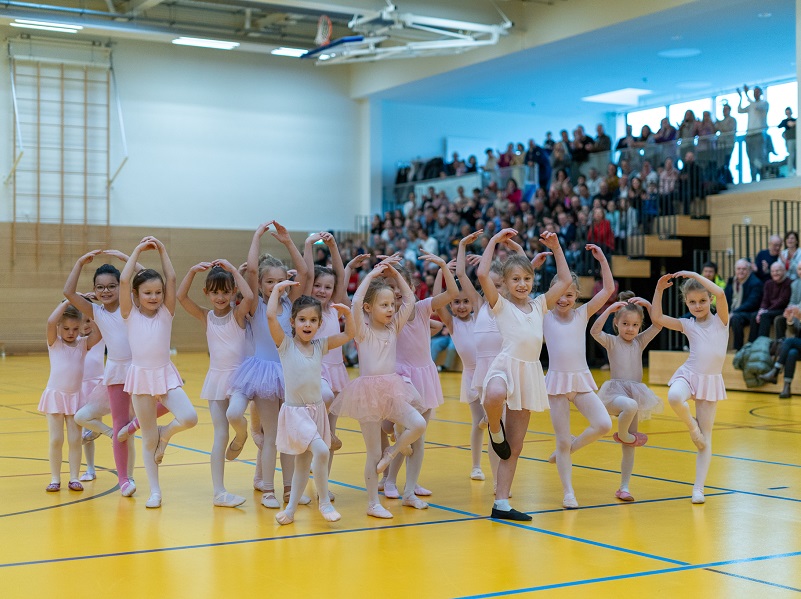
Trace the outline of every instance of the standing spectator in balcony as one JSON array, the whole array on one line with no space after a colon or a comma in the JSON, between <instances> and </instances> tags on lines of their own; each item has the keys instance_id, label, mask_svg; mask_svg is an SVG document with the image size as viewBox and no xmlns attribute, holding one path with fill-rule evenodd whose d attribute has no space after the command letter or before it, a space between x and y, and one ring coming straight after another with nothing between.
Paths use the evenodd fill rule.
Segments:
<instances>
[{"instance_id":1,"label":"standing spectator in balcony","mask_svg":"<svg viewBox=\"0 0 801 599\"><path fill-rule=\"evenodd\" d=\"M699 133L699 123L692 110L687 110L682 121L679 125L678 134L681 143L680 150L680 154L683 161L686 154L694 149L695 138Z\"/></svg>"},{"instance_id":2,"label":"standing spectator in balcony","mask_svg":"<svg viewBox=\"0 0 801 599\"><path fill-rule=\"evenodd\" d=\"M485 151L486 156L486 160L483 168L485 172L493 173L496 169L498 165L498 160L494 153L492 148L487 148Z\"/></svg>"},{"instance_id":3,"label":"standing spectator in balcony","mask_svg":"<svg viewBox=\"0 0 801 599\"><path fill-rule=\"evenodd\" d=\"M753 90L753 101L748 95L749 89L748 85L743 85L744 94L738 87L737 91L739 98L738 113L744 113L748 115L748 123L745 141L751 172L752 180L762 179L762 168L767 165L768 159L766 140L767 134L767 117L769 106L768 102L762 99L762 89L757 85ZM744 108L743 103L744 97L749 103Z\"/></svg>"},{"instance_id":4,"label":"standing spectator in balcony","mask_svg":"<svg viewBox=\"0 0 801 599\"><path fill-rule=\"evenodd\" d=\"M801 252L799 252L799 237L797 231L790 231L785 234L784 241L784 248L780 254L780 260L784 265L790 279L792 282L798 278L796 271L797 266L801 260Z\"/></svg>"},{"instance_id":5,"label":"standing spectator in balcony","mask_svg":"<svg viewBox=\"0 0 801 599\"><path fill-rule=\"evenodd\" d=\"M749 341L753 341L760 336L770 336L771 325L776 317L783 314L789 303L791 295L791 282L787 277L786 271L781 261L775 261L770 268L770 277L764 285L762 301L759 310L752 319L750 327Z\"/></svg>"},{"instance_id":6,"label":"standing spectator in balcony","mask_svg":"<svg viewBox=\"0 0 801 599\"><path fill-rule=\"evenodd\" d=\"M615 241L610 222L606 218L603 208L595 208L592 213L592 221L589 228L587 236L587 241L599 246L606 256L614 250Z\"/></svg>"},{"instance_id":7,"label":"standing spectator in balcony","mask_svg":"<svg viewBox=\"0 0 801 599\"><path fill-rule=\"evenodd\" d=\"M782 240L780 236L776 235L771 235L768 241L768 248L760 251L756 256L753 267L756 275L764 284L770 277L770 268L773 263L781 258Z\"/></svg>"},{"instance_id":8,"label":"standing spectator in balcony","mask_svg":"<svg viewBox=\"0 0 801 599\"><path fill-rule=\"evenodd\" d=\"M651 129L648 125L644 125L639 136L634 141L634 145L637 150L642 152L642 161L652 161L656 158L655 137Z\"/></svg>"},{"instance_id":9,"label":"standing spectator in balcony","mask_svg":"<svg viewBox=\"0 0 801 599\"><path fill-rule=\"evenodd\" d=\"M673 213L674 208L672 204L676 196L680 172L674 168L673 159L669 157L665 159L664 169L660 172L659 179L659 193L663 200L662 205L668 208L668 213Z\"/></svg>"},{"instance_id":10,"label":"standing spectator in balcony","mask_svg":"<svg viewBox=\"0 0 801 599\"><path fill-rule=\"evenodd\" d=\"M452 161L446 164L444 172L448 176L453 176L457 174L457 170L461 162L458 152L453 152L452 157Z\"/></svg>"},{"instance_id":11,"label":"standing spectator in balcony","mask_svg":"<svg viewBox=\"0 0 801 599\"><path fill-rule=\"evenodd\" d=\"M585 134L583 127L579 125L574 132L574 138L571 147L572 158L571 171L571 181L576 182L581 169L588 160L590 151L592 150L594 140Z\"/></svg>"},{"instance_id":12,"label":"standing spectator in balcony","mask_svg":"<svg viewBox=\"0 0 801 599\"><path fill-rule=\"evenodd\" d=\"M406 201L403 206L403 215L407 218L411 217L413 213L417 206L417 199L415 191L411 191L408 195Z\"/></svg>"},{"instance_id":13,"label":"standing spectator in balcony","mask_svg":"<svg viewBox=\"0 0 801 599\"><path fill-rule=\"evenodd\" d=\"M546 150L536 145L535 140L529 139L529 146L524 158L527 166L531 169L538 168L538 182L539 188L547 190L551 176L551 165L548 153Z\"/></svg>"},{"instance_id":14,"label":"standing spectator in balcony","mask_svg":"<svg viewBox=\"0 0 801 599\"><path fill-rule=\"evenodd\" d=\"M526 151L524 145L521 143L517 143L515 149L514 154L511 161L511 166L520 166L525 164L525 157Z\"/></svg>"},{"instance_id":15,"label":"standing spectator in balcony","mask_svg":"<svg viewBox=\"0 0 801 599\"><path fill-rule=\"evenodd\" d=\"M546 136L542 146L546 151L549 155L553 150L556 143L552 136L552 131L546 132Z\"/></svg>"},{"instance_id":16,"label":"standing spectator in balcony","mask_svg":"<svg viewBox=\"0 0 801 599\"><path fill-rule=\"evenodd\" d=\"M716 127L710 111L704 111L698 127L698 135L699 137L696 148L696 158L699 165L703 170L706 177L714 171L714 152L716 145Z\"/></svg>"},{"instance_id":17,"label":"standing spectator in balcony","mask_svg":"<svg viewBox=\"0 0 801 599\"><path fill-rule=\"evenodd\" d=\"M606 181L609 192L615 193L619 188L618 166L610 162L607 166L607 170Z\"/></svg>"},{"instance_id":18,"label":"standing spectator in balcony","mask_svg":"<svg viewBox=\"0 0 801 599\"><path fill-rule=\"evenodd\" d=\"M515 155L514 150L514 145L510 142L507 147L505 152L499 156L498 161L498 168L507 168L512 166L512 162Z\"/></svg>"},{"instance_id":19,"label":"standing spectator in balcony","mask_svg":"<svg viewBox=\"0 0 801 599\"><path fill-rule=\"evenodd\" d=\"M567 130L564 129L560 131L560 140L556 141L555 147L561 145L566 155L567 156L572 159L571 156L572 144L569 138Z\"/></svg>"},{"instance_id":20,"label":"standing spectator in balcony","mask_svg":"<svg viewBox=\"0 0 801 599\"><path fill-rule=\"evenodd\" d=\"M554 181L558 184L557 188L561 187L562 178L561 175L564 175L564 179L567 179L571 163L570 155L566 153L562 144L557 144L554 148L550 156L550 162Z\"/></svg>"},{"instance_id":21,"label":"standing spectator in balcony","mask_svg":"<svg viewBox=\"0 0 801 599\"><path fill-rule=\"evenodd\" d=\"M660 129L654 134L654 140L657 145L657 150L659 153L661 163L668 157L675 158L677 154L676 142L677 134L676 128L672 126L667 118L662 118L660 125Z\"/></svg>"},{"instance_id":22,"label":"standing spectator in balcony","mask_svg":"<svg viewBox=\"0 0 801 599\"><path fill-rule=\"evenodd\" d=\"M787 161L788 175L793 175L796 171L796 126L797 122L796 118L792 117L792 108L788 106L785 110L786 119L782 120L778 127L784 129L782 135L786 142L788 154Z\"/></svg>"},{"instance_id":23,"label":"standing spectator in balcony","mask_svg":"<svg viewBox=\"0 0 801 599\"><path fill-rule=\"evenodd\" d=\"M599 123L596 127L597 136L596 137L591 151L594 153L611 151L611 139L605 132L603 124Z\"/></svg>"},{"instance_id":24,"label":"standing spectator in balcony","mask_svg":"<svg viewBox=\"0 0 801 599\"><path fill-rule=\"evenodd\" d=\"M586 182L590 196L593 197L599 193L600 189L600 185L602 180L596 168L593 167L589 169L589 174L587 178Z\"/></svg>"},{"instance_id":25,"label":"standing spectator in balcony","mask_svg":"<svg viewBox=\"0 0 801 599\"><path fill-rule=\"evenodd\" d=\"M478 168L477 159L475 155L470 155L465 166L465 173L478 173Z\"/></svg>"},{"instance_id":26,"label":"standing spectator in balcony","mask_svg":"<svg viewBox=\"0 0 801 599\"><path fill-rule=\"evenodd\" d=\"M616 151L620 151L621 158L629 158L635 150L635 142L636 142L631 125L626 125L626 131L624 136L618 140L615 149Z\"/></svg>"},{"instance_id":27,"label":"standing spectator in balcony","mask_svg":"<svg viewBox=\"0 0 801 599\"><path fill-rule=\"evenodd\" d=\"M703 178L700 166L696 163L694 152L686 152L684 159L684 163L680 175L680 190L682 201L684 214L690 214L692 201L697 198L702 197L703 193L702 187L703 183Z\"/></svg>"},{"instance_id":28,"label":"standing spectator in balcony","mask_svg":"<svg viewBox=\"0 0 801 599\"><path fill-rule=\"evenodd\" d=\"M744 343L744 328L749 325L759 308L762 300L763 290L763 283L752 271L752 267L749 261L745 259L740 259L735 264L735 275L729 279L724 291L730 311L730 324L733 336L733 346L735 350L741 349Z\"/></svg>"},{"instance_id":29,"label":"standing spectator in balcony","mask_svg":"<svg viewBox=\"0 0 801 599\"><path fill-rule=\"evenodd\" d=\"M717 150L716 154L720 162L717 166L722 170L723 178L727 183L733 181L729 166L731 161L731 157L735 144L736 128L737 124L735 118L731 116L731 106L727 103L722 106L723 118L716 121L715 128L719 135L717 141Z\"/></svg>"}]
</instances>

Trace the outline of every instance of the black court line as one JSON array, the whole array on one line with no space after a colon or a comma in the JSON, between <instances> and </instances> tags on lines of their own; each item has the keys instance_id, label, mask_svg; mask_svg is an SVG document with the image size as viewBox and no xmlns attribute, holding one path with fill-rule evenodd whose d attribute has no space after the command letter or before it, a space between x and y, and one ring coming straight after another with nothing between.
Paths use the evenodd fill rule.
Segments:
<instances>
[{"instance_id":1,"label":"black court line","mask_svg":"<svg viewBox=\"0 0 801 599\"><path fill-rule=\"evenodd\" d=\"M601 508L633 506L647 504L691 499L692 496L683 496L626 502L618 501L614 503L598 504L586 506L581 506L569 511L577 511ZM551 509L524 512L530 515L534 515L552 513L562 513L566 511L565 508L555 508ZM708 498L712 497L735 494L735 491L726 491L728 492L709 493L704 496Z\"/></svg>"},{"instance_id":2,"label":"black court line","mask_svg":"<svg viewBox=\"0 0 801 599\"><path fill-rule=\"evenodd\" d=\"M761 579L753 578L712 568L707 568L704 570L711 572L754 582L796 592L801 593L801 589L768 581Z\"/></svg>"}]
</instances>

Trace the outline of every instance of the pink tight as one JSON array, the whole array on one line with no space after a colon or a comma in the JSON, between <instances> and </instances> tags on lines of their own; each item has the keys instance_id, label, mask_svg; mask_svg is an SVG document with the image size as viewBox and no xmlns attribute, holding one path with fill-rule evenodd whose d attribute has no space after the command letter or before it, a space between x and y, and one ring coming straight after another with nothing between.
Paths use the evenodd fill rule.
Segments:
<instances>
[{"instance_id":1,"label":"pink tight","mask_svg":"<svg viewBox=\"0 0 801 599\"><path fill-rule=\"evenodd\" d=\"M124 443L120 443L117 439L117 435L120 429L127 425L131 419L131 409L132 407L130 395L124 391L122 384L108 385L108 391L112 420L113 435L112 438L112 445L115 464L118 475L118 482L120 486L127 481L128 459L128 442L132 441L132 438Z\"/></svg>"}]
</instances>

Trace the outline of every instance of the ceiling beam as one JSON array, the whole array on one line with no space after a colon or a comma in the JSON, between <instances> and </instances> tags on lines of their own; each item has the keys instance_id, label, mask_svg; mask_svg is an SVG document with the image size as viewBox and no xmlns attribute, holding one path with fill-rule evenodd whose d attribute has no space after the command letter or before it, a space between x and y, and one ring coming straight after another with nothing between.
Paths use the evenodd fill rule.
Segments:
<instances>
[{"instance_id":1,"label":"ceiling beam","mask_svg":"<svg viewBox=\"0 0 801 599\"><path fill-rule=\"evenodd\" d=\"M129 7L128 13L132 15L136 15L153 8L160 4L165 0L131 0Z\"/></svg>"},{"instance_id":2,"label":"ceiling beam","mask_svg":"<svg viewBox=\"0 0 801 599\"><path fill-rule=\"evenodd\" d=\"M349 6L310 0L251 0L252 3L261 5L270 6L280 9L301 9L323 14L347 15L351 17L355 15L374 11L364 6Z\"/></svg>"}]
</instances>

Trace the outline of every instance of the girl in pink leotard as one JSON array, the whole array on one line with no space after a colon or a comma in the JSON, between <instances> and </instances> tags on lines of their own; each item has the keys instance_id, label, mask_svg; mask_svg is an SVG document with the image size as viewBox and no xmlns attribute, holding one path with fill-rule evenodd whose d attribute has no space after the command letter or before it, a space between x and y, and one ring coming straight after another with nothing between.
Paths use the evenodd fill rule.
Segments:
<instances>
[{"instance_id":1,"label":"girl in pink leotard","mask_svg":"<svg viewBox=\"0 0 801 599\"><path fill-rule=\"evenodd\" d=\"M126 375L124 389L131 397L135 412L141 424L143 460L150 487L150 496L145 504L147 508L161 508L162 496L158 474L158 468L170 439L175 434L197 425L197 413L182 388L183 383L180 375L170 359L170 339L176 299L176 279L174 270L163 244L154 237L145 237L135 249L120 276L120 313L127 327L132 355L131 364ZM164 278L153 269L145 269L133 274L140 252L153 249L159 252ZM157 425L156 405L158 398L175 417L169 424L162 426ZM134 296L138 304L134 305Z\"/></svg>"},{"instance_id":2,"label":"girl in pink leotard","mask_svg":"<svg viewBox=\"0 0 801 599\"><path fill-rule=\"evenodd\" d=\"M604 289L588 302L575 310L575 305L579 295L578 278L572 273L572 282L558 300L554 309L545 316L543 327L549 358L548 372L545 379L551 418L556 435L557 449L548 460L556 463L564 493L563 504L564 509L576 509L578 505L572 485L572 467L571 454L608 433L612 424L606 409L596 394L597 387L589 370L586 359L586 329L589 318L604 305L614 290L614 282L607 260L599 247L588 243L586 247L600 263ZM589 426L576 438L572 438L570 432L570 405L571 401L589 422ZM555 278L551 284L557 284Z\"/></svg>"}]
</instances>

